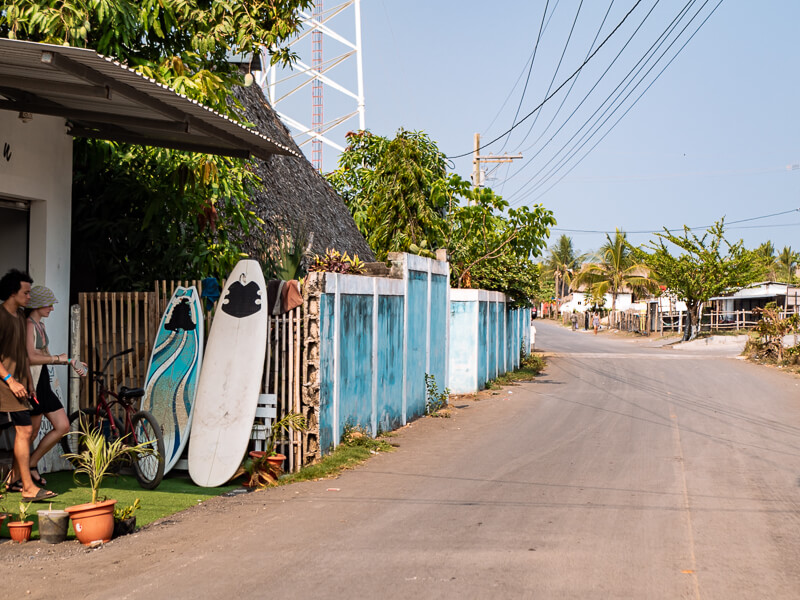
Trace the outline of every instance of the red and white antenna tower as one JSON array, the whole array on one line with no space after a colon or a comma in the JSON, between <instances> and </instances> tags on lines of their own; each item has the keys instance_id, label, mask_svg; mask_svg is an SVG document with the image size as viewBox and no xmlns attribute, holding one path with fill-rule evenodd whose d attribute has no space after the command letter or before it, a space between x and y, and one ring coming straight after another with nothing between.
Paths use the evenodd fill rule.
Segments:
<instances>
[{"instance_id":1,"label":"red and white antenna tower","mask_svg":"<svg viewBox=\"0 0 800 600\"><path fill-rule=\"evenodd\" d=\"M360 0L347 0L331 8L323 7L323 0L317 0L312 12L299 11L303 24L297 35L288 45L299 57L291 70L274 65L254 74L257 82L264 90L270 103L284 123L289 126L298 145L307 152L309 147L313 166L318 170L323 171L323 144L338 152L344 151L346 129L340 126L358 118L358 129L365 129L365 110L362 57ZM311 123L308 122L308 104L298 92L311 84ZM269 58L265 50L261 64L269 66ZM323 55L323 37L326 51ZM352 20L345 18L351 14Z\"/></svg>"}]
</instances>

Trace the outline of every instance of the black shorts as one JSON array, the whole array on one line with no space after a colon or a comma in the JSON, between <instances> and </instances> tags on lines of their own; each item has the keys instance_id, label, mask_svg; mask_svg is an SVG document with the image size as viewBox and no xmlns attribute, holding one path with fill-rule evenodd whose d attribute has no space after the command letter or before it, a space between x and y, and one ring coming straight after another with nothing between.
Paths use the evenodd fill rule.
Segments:
<instances>
[{"instance_id":1,"label":"black shorts","mask_svg":"<svg viewBox=\"0 0 800 600\"><path fill-rule=\"evenodd\" d=\"M31 419L31 415L29 410L21 410L23 411L5 412L0 413L0 429L3 429L12 425L17 426L29 426L32 424Z\"/></svg>"},{"instance_id":2,"label":"black shorts","mask_svg":"<svg viewBox=\"0 0 800 600\"><path fill-rule=\"evenodd\" d=\"M64 408L56 394L53 391L50 384L50 378L46 366L42 366L39 378L36 387L37 404L31 400L31 415L34 416L51 413Z\"/></svg>"}]
</instances>

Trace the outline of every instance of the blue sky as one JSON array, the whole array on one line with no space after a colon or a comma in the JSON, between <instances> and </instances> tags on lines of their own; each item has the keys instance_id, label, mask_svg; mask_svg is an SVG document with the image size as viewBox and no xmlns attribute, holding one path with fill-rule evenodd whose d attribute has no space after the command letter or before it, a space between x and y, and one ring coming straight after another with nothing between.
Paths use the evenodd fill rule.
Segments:
<instances>
[{"instance_id":1,"label":"blue sky","mask_svg":"<svg viewBox=\"0 0 800 600\"><path fill-rule=\"evenodd\" d=\"M789 0L724 0L667 69L609 133L611 127L719 2L642 0L623 24L571 82L505 139L483 149L482 153L522 152L524 159L496 170L489 185L514 205L540 203L554 211L559 223L581 251L595 250L604 240L603 233L584 233L578 230L612 231L617 227L630 232L710 224L724 215L729 222L800 208L800 171L786 167L800 163L800 80L798 76L800 2ZM390 0L362 0L362 25L367 129L392 137L399 127L426 131L450 157L471 152L476 131L485 143L510 128L518 107L520 117L534 110L547 94L568 78L636 3L632 0L598 0L551 0L524 99L519 103L547 0L508 2ZM687 4L688 14L656 53L667 52L642 83L576 155L545 181L543 177L564 155L556 152L575 143L568 141L601 105ZM800 211L731 225L728 239L743 238L751 248L766 240L800 249ZM454 159L454 170L465 178L471 174L471 156ZM325 170L335 167L335 152L325 149ZM699 14L667 51L678 32L699 9ZM326 110L334 111L335 95L326 91ZM630 233L635 244L647 241L653 235ZM606 137L582 160L578 160L606 133ZM566 119L585 97L573 118ZM615 55L631 40L612 66ZM653 65L647 61L641 75Z\"/></svg>"}]
</instances>

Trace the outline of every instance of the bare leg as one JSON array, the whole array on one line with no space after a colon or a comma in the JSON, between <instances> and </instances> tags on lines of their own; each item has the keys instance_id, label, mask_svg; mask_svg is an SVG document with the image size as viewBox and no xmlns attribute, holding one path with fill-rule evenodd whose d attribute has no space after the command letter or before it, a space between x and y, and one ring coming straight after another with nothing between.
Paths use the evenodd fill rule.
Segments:
<instances>
[{"instance_id":1,"label":"bare leg","mask_svg":"<svg viewBox=\"0 0 800 600\"><path fill-rule=\"evenodd\" d=\"M13 469L18 474L23 486L22 496L29 497L35 496L39 492L40 488L34 484L30 472L29 461L30 463L30 446L33 435L33 430L31 425L23 426L15 425L15 433Z\"/></svg>"},{"instance_id":2,"label":"bare leg","mask_svg":"<svg viewBox=\"0 0 800 600\"><path fill-rule=\"evenodd\" d=\"M65 410L60 409L46 414L48 419L52 425L53 429L46 434L40 441L38 445L30 457L30 468L36 468L40 459L59 442L62 436L66 434L69 429L69 422ZM33 431L39 431L35 421L36 417L32 417L33 427ZM41 415L37 418L41 421Z\"/></svg>"}]
</instances>

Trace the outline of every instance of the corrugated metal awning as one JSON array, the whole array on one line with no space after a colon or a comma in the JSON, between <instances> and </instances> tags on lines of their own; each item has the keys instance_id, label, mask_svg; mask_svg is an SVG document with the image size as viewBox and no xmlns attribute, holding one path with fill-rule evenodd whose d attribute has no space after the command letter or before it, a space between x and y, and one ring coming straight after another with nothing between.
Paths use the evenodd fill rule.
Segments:
<instances>
[{"instance_id":1,"label":"corrugated metal awning","mask_svg":"<svg viewBox=\"0 0 800 600\"><path fill-rule=\"evenodd\" d=\"M295 151L142 75L119 63L98 54L93 50L5 39L0 38L0 110L65 117L71 136L107 140L246 158L252 156L265 159L274 154L299 156Z\"/></svg>"}]
</instances>

